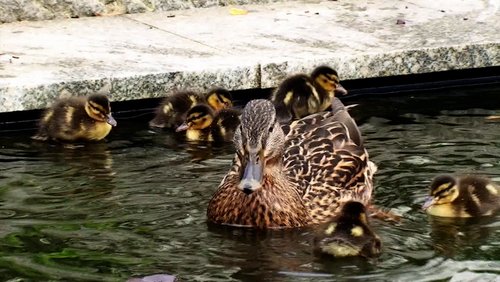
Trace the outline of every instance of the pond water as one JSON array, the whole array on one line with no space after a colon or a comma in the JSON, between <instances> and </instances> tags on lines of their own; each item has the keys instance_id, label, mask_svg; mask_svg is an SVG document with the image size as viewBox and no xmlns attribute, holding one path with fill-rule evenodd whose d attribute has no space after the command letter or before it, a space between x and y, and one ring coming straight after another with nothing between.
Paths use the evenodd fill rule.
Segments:
<instances>
[{"instance_id":1,"label":"pond water","mask_svg":"<svg viewBox=\"0 0 500 282\"><path fill-rule=\"evenodd\" d=\"M395 96L366 96L350 98L345 104L359 104L350 111L360 125L371 158L379 166L373 202L403 215L403 221L399 225L373 220L372 225L383 241L383 253L377 260L353 259L333 260L315 257L312 252L312 228L289 231L257 232L250 230L206 225L206 204L231 164L233 146L213 147L181 142L170 133L157 133L147 130L147 116L134 119L117 118L119 125L103 143L67 147L31 141L28 137L35 131L29 130L3 133L0 137L0 277L2 281L124 281L131 277L163 273L175 275L183 281L322 281L345 280L455 281L500 280L500 216L460 222L447 221L429 217L420 210L431 178L440 173L480 173L500 182L500 123L485 119L488 115L500 114L500 87L491 86L460 89L449 89Z\"/></svg>"}]
</instances>

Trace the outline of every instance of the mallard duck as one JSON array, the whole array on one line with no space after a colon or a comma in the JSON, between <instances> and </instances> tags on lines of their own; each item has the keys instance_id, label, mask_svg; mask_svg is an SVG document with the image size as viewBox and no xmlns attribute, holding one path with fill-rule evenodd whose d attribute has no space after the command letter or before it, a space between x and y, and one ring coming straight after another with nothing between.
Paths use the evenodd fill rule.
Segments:
<instances>
[{"instance_id":1,"label":"mallard duck","mask_svg":"<svg viewBox=\"0 0 500 282\"><path fill-rule=\"evenodd\" d=\"M336 94L343 95L348 93L340 84L337 72L328 66L319 66L314 69L310 76L305 74L299 74L291 76L284 80L271 95L271 99L275 105L280 122L286 123L294 119L299 119L305 116L330 109L332 101Z\"/></svg>"},{"instance_id":2,"label":"mallard duck","mask_svg":"<svg viewBox=\"0 0 500 282\"><path fill-rule=\"evenodd\" d=\"M491 215L500 209L500 187L487 178L472 175L468 175L456 177L449 175L439 175L431 181L430 190L430 194L422 207L428 214L443 217L469 217L486 216Z\"/></svg>"},{"instance_id":3,"label":"mallard duck","mask_svg":"<svg viewBox=\"0 0 500 282\"><path fill-rule=\"evenodd\" d=\"M63 141L97 141L106 137L112 128L118 124L111 114L110 102L106 96L101 94L95 94L87 97L73 97L61 99L48 109L44 113L39 123L39 129L37 134L32 138L38 140L47 140L49 139Z\"/></svg>"},{"instance_id":4,"label":"mallard duck","mask_svg":"<svg viewBox=\"0 0 500 282\"><path fill-rule=\"evenodd\" d=\"M372 230L369 223L365 206L361 203L356 201L349 201L344 204L339 214L330 222L326 226L314 239L315 253L329 255L336 257L358 256L371 257L379 255L381 251L381 240Z\"/></svg>"},{"instance_id":5,"label":"mallard duck","mask_svg":"<svg viewBox=\"0 0 500 282\"><path fill-rule=\"evenodd\" d=\"M190 141L202 141L225 142L232 141L233 136L237 126L239 125L239 112L234 109L223 109L216 113L212 109L212 108L205 104L198 104L190 109L187 114L186 121L178 127L176 129L177 132L186 131L186 139Z\"/></svg>"},{"instance_id":6,"label":"mallard duck","mask_svg":"<svg viewBox=\"0 0 500 282\"><path fill-rule=\"evenodd\" d=\"M202 103L206 103L216 112L222 109L232 107L232 98L230 93L228 90L221 88L214 88L204 95L203 95L190 91L177 92L172 95L165 98L157 109L155 116L149 123L150 127L163 128L176 128L184 122L188 111L194 106Z\"/></svg>"},{"instance_id":7,"label":"mallard duck","mask_svg":"<svg viewBox=\"0 0 500 282\"><path fill-rule=\"evenodd\" d=\"M260 228L289 228L321 223L326 221L337 214L343 202L356 200L366 204L370 201L373 187L372 179L377 167L368 158L368 154L361 142L361 136L350 136L359 130L348 128L356 125L343 106L338 107L329 112L324 112L308 116L283 127L279 124L274 106L269 100L258 99L250 101L244 108L241 118L241 123L235 132L234 143L237 151L231 168L208 203L207 216L211 223Z\"/></svg>"}]
</instances>

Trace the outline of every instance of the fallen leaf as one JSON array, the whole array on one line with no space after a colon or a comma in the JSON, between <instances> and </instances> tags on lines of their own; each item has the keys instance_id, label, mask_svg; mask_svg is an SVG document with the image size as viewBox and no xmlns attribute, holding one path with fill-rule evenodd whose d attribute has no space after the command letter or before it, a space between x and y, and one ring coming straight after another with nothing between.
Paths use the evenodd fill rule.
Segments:
<instances>
[{"instance_id":1,"label":"fallen leaf","mask_svg":"<svg viewBox=\"0 0 500 282\"><path fill-rule=\"evenodd\" d=\"M248 12L248 10L236 8L230 8L230 14L233 15L246 15Z\"/></svg>"}]
</instances>

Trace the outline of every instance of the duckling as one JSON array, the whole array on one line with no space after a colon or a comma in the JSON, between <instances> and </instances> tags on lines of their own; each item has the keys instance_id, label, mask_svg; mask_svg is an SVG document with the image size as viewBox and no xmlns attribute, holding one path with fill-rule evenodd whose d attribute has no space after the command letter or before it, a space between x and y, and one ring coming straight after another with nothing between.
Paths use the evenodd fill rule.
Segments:
<instances>
[{"instance_id":1,"label":"duckling","mask_svg":"<svg viewBox=\"0 0 500 282\"><path fill-rule=\"evenodd\" d=\"M314 69L310 76L305 74L298 74L289 77L282 82L272 94L271 99L275 105L280 122L286 123L294 119L299 119L308 115L327 110L330 107L335 94L346 95L347 91L340 84L337 72L328 66L319 66Z\"/></svg>"},{"instance_id":2,"label":"duckling","mask_svg":"<svg viewBox=\"0 0 500 282\"><path fill-rule=\"evenodd\" d=\"M351 200L356 200L367 205L371 198L373 187L373 175L377 169L375 164L369 160L368 154L363 145L360 137L350 137L351 133L355 134L358 130L348 129L356 123L344 121L351 116L342 107L308 116L281 127L274 106L270 100L258 99L251 101L246 105L240 118L241 122L234 135L234 144L237 150L231 167L209 202L207 210L207 221L217 224L251 227L260 229L275 228L291 228L323 223L339 212L341 203Z\"/></svg>"},{"instance_id":3,"label":"duckling","mask_svg":"<svg viewBox=\"0 0 500 282\"><path fill-rule=\"evenodd\" d=\"M106 96L101 94L95 94L87 97L72 97L59 100L51 107L45 111L39 123L39 129L37 134L31 138L38 140L42 140L77 141L96 141L101 140L107 136L112 128L118 124L111 114L110 102Z\"/></svg>"},{"instance_id":4,"label":"duckling","mask_svg":"<svg viewBox=\"0 0 500 282\"><path fill-rule=\"evenodd\" d=\"M227 90L223 88L214 88L204 95L199 94L191 91L187 91L179 92L165 98L156 110L156 115L149 123L150 127L163 128L176 128L182 124L186 119L187 112L196 105L202 103L207 103L216 113L222 109L232 107L232 100L231 93Z\"/></svg>"},{"instance_id":5,"label":"duckling","mask_svg":"<svg viewBox=\"0 0 500 282\"><path fill-rule=\"evenodd\" d=\"M232 141L233 136L236 129L239 124L239 112L235 109L223 109L216 114L207 104L199 104L188 110L186 121L176 129L177 132L186 131L186 139L190 141L200 141L205 142L207 141L219 143Z\"/></svg>"},{"instance_id":6,"label":"duckling","mask_svg":"<svg viewBox=\"0 0 500 282\"><path fill-rule=\"evenodd\" d=\"M223 88L218 87L212 89L205 95L207 104L216 112L218 112L224 109L228 109L233 107L232 99L232 95L231 94L228 90Z\"/></svg>"},{"instance_id":7,"label":"duckling","mask_svg":"<svg viewBox=\"0 0 500 282\"><path fill-rule=\"evenodd\" d=\"M448 175L438 175L432 182L430 186L430 194L421 208L431 215L445 217L474 217L491 215L500 209L500 187L487 178L471 175L455 177Z\"/></svg>"},{"instance_id":8,"label":"duckling","mask_svg":"<svg viewBox=\"0 0 500 282\"><path fill-rule=\"evenodd\" d=\"M322 233L314 237L314 249L316 254L328 255L336 257L358 256L367 257L373 257L379 255L381 251L381 240L372 230L368 221L366 209L362 203L355 201L349 201L344 204L339 214L329 223L326 226Z\"/></svg>"}]
</instances>

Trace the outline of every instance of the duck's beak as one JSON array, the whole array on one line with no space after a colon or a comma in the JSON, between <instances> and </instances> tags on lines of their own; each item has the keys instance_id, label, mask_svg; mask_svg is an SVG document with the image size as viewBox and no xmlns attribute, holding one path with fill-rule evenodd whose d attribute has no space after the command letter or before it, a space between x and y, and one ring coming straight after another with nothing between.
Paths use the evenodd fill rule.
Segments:
<instances>
[{"instance_id":1,"label":"duck's beak","mask_svg":"<svg viewBox=\"0 0 500 282\"><path fill-rule=\"evenodd\" d=\"M348 94L348 91L339 83L335 89L335 94L340 95L342 95L343 96Z\"/></svg>"},{"instance_id":2,"label":"duck's beak","mask_svg":"<svg viewBox=\"0 0 500 282\"><path fill-rule=\"evenodd\" d=\"M177 132L186 131L189 127L187 123L188 122L184 122L184 123L177 127L175 131Z\"/></svg>"},{"instance_id":3,"label":"duck's beak","mask_svg":"<svg viewBox=\"0 0 500 282\"><path fill-rule=\"evenodd\" d=\"M107 116L106 122L112 126L114 127L117 126L117 122L116 121L113 117L111 113L110 112Z\"/></svg>"},{"instance_id":4,"label":"duck's beak","mask_svg":"<svg viewBox=\"0 0 500 282\"><path fill-rule=\"evenodd\" d=\"M244 168L243 176L238 186L244 193L248 195L260 188L263 175L263 169L262 158L258 159L259 151L255 152L249 152L248 160Z\"/></svg>"},{"instance_id":5,"label":"duck's beak","mask_svg":"<svg viewBox=\"0 0 500 282\"><path fill-rule=\"evenodd\" d=\"M427 196L425 201L423 205L422 206L422 210L426 210L431 206L433 205L435 201L433 197L431 196Z\"/></svg>"}]
</instances>

